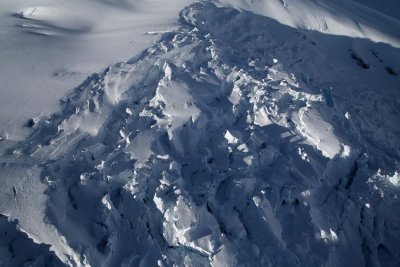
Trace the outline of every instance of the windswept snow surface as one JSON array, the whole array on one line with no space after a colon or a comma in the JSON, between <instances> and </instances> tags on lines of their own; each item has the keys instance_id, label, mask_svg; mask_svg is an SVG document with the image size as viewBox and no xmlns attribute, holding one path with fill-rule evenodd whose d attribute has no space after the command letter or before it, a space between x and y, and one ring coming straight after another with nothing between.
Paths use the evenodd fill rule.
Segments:
<instances>
[{"instance_id":1,"label":"windswept snow surface","mask_svg":"<svg viewBox=\"0 0 400 267\"><path fill-rule=\"evenodd\" d=\"M0 0L0 75L1 85L0 112L0 136L13 140L21 140L31 133L30 129L22 126L31 118L39 119L49 115L59 109L59 99L72 89L77 86L90 74L101 71L107 66L131 57L152 45L157 33L174 29L177 15L182 8L192 2L191 0L145 0L139 1L131 0Z\"/></svg>"},{"instance_id":2,"label":"windswept snow surface","mask_svg":"<svg viewBox=\"0 0 400 267\"><path fill-rule=\"evenodd\" d=\"M13 230L22 247L33 248L32 257L24 263L75 266L400 266L400 202L399 198L400 148L400 50L398 46L399 27L396 20L350 1L253 1L246 2L233 1L229 3L204 1L192 4L181 11L177 29L162 34L152 46L129 60L112 65L102 72L92 75L63 98L59 112L43 117L32 126L33 133L19 144L4 139L1 143L0 172L1 184L0 227ZM1 265L20 266L22 259L11 254L18 246L15 241L0 241ZM307 26L312 18L300 10L314 13L317 21L323 7L339 16L326 17L329 31ZM353 28L346 18L370 23L368 28ZM263 4L276 7L287 13L264 13ZM291 5L305 4L293 18L296 23L285 21L295 12ZM381 27L386 24L394 26L386 30ZM297 24L301 17L304 26Z\"/></svg>"}]
</instances>

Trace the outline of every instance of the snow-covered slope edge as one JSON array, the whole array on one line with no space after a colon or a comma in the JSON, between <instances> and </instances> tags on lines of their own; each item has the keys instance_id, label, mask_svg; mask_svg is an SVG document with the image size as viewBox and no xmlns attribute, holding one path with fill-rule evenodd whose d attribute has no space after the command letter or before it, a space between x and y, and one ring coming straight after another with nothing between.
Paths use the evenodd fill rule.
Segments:
<instances>
[{"instance_id":1,"label":"snow-covered slope edge","mask_svg":"<svg viewBox=\"0 0 400 267\"><path fill-rule=\"evenodd\" d=\"M230 6L239 9L247 10L276 20L282 24L301 29L317 31L328 34L369 39L374 42L382 42L396 47L400 47L400 40L399 36L400 28L400 18L395 19L379 12L380 8L371 9L365 1L343 0L337 0L333 1L327 0L306 0L302 1L292 0L254 0L250 1L244 0L219 0L218 3L223 6ZM386 6L391 5L393 10L398 9L396 1L388 0L381 4Z\"/></svg>"},{"instance_id":2,"label":"snow-covered slope edge","mask_svg":"<svg viewBox=\"0 0 400 267\"><path fill-rule=\"evenodd\" d=\"M362 265L385 266L399 263L399 139L399 102L398 49L366 40L293 29L268 18L229 8L219 8L209 3L197 3L185 9L180 15L181 27L175 32L167 33L150 49L129 61L111 66L103 73L93 75L64 99L62 110L34 126L36 132L26 140L4 153L2 171L24 164L27 169L41 170L40 177L48 186L45 222L34 222L53 225L60 239L44 240L48 233L36 232L28 217L17 211L10 215L19 198L29 198L29 185L5 195L13 204L0 210L12 219L19 219L20 226L38 241L48 243L63 262L72 265L111 266L236 266L358 266ZM36 229L46 229L37 224Z\"/></svg>"}]
</instances>

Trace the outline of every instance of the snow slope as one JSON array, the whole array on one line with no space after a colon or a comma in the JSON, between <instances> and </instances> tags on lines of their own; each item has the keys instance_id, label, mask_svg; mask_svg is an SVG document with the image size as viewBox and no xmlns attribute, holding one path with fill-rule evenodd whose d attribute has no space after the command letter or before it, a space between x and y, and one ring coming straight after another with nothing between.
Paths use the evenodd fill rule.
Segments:
<instances>
[{"instance_id":1,"label":"snow slope","mask_svg":"<svg viewBox=\"0 0 400 267\"><path fill-rule=\"evenodd\" d=\"M390 8L395 12L399 9L397 1L389 0L379 1L379 5L371 0L367 1L337 0L333 1L323 0L314 1L310 0L301 1L291 0L254 0L250 1L242 0L219 0L223 5L250 11L276 20L281 23L292 27L321 32L328 34L368 39L375 42L381 42L389 44L396 47L400 47L400 39L399 35L400 23L400 17L388 17L384 12Z\"/></svg>"},{"instance_id":2,"label":"snow slope","mask_svg":"<svg viewBox=\"0 0 400 267\"><path fill-rule=\"evenodd\" d=\"M30 132L29 128L23 127L29 119L47 116L59 109L59 99L92 73L101 71L109 65L126 59L140 52L151 45L154 39L154 34L147 33L169 30L173 28L178 13L190 0L169 1L165 0L148 0L144 1L124 0L111 1L107 0L72 0L68 1L60 0L1 0L0 7L0 72L2 98L0 98L0 136L15 140L20 140L27 136Z\"/></svg>"},{"instance_id":3,"label":"snow slope","mask_svg":"<svg viewBox=\"0 0 400 267\"><path fill-rule=\"evenodd\" d=\"M354 0L368 7L399 20L400 18L400 8L399 10L398 5L397 1L393 0L378 0L380 1L374 0Z\"/></svg>"},{"instance_id":4,"label":"snow slope","mask_svg":"<svg viewBox=\"0 0 400 267\"><path fill-rule=\"evenodd\" d=\"M18 228L42 248L50 265L54 254L67 266L396 266L400 264L399 161L400 156L399 89L400 50L397 45L399 29L395 21L365 8L353 10L343 1L306 1L292 22L287 21L299 1L256 1L252 4L236 1L226 3L198 2L183 9L179 16L178 28L162 34L152 46L129 60L112 65L102 72L91 75L63 99L60 110L49 116L44 116L32 126L32 135L17 143L7 140L1 141L0 176L2 180L0 212L11 221L18 220ZM306 26L311 20L307 12L321 13L319 7L329 8L356 21L368 21L370 30L353 27L343 19L325 17L330 31L322 30L313 23L311 28ZM2 264L18 267L21 258L6 257ZM260 4L282 8L282 12L265 13ZM392 23L392 28L383 30L384 23ZM300 18L307 23L298 24Z\"/></svg>"}]
</instances>

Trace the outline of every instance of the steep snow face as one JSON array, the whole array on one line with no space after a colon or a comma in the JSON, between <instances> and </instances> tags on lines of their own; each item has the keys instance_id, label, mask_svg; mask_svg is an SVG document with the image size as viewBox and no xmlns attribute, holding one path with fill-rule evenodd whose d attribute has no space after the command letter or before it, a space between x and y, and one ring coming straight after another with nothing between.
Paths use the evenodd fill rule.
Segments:
<instances>
[{"instance_id":1,"label":"steep snow face","mask_svg":"<svg viewBox=\"0 0 400 267\"><path fill-rule=\"evenodd\" d=\"M365 38L375 42L381 42L400 47L400 40L399 36L400 28L400 16L390 17L378 11L382 10L386 13L388 9L398 10L398 2L391 0L379 1L375 4L370 1L336 0L335 1L323 0L316 1L312 0L306 0L302 1L292 0L218 0L222 5L226 5L246 10L275 19L281 23L290 26L303 29L322 32L328 34L352 37ZM380 8L375 8L378 4Z\"/></svg>"},{"instance_id":2,"label":"steep snow face","mask_svg":"<svg viewBox=\"0 0 400 267\"><path fill-rule=\"evenodd\" d=\"M115 64L98 74L94 74L63 99L60 111L40 120L33 128L33 134L16 145L6 140L2 141L1 176L8 181L2 189L0 212L12 220L18 219L22 230L45 250L48 246L66 265L87 266L397 266L400 261L399 173L400 143L399 67L400 50L392 45L374 42L366 38L355 38L290 27L268 17L227 7L218 7L207 1L188 6L180 13L179 28L162 35L152 47L128 61ZM26 210L20 208L23 201L43 207ZM3 262L11 267L20 263L8 256ZM10 179L17 168L21 168L20 179Z\"/></svg>"}]
</instances>

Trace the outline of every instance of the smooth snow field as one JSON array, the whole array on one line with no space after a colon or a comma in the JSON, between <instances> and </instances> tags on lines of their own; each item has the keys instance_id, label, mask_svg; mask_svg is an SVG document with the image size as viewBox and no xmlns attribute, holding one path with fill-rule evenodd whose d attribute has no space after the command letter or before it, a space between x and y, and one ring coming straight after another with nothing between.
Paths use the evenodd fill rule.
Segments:
<instances>
[{"instance_id":1,"label":"smooth snow field","mask_svg":"<svg viewBox=\"0 0 400 267\"><path fill-rule=\"evenodd\" d=\"M394 0L382 0L380 5L371 0L210 0L206 1L128 0L3 0L0 6L0 266L211 266L215 267L246 266L400 266L400 11L400 3Z\"/></svg>"}]
</instances>

